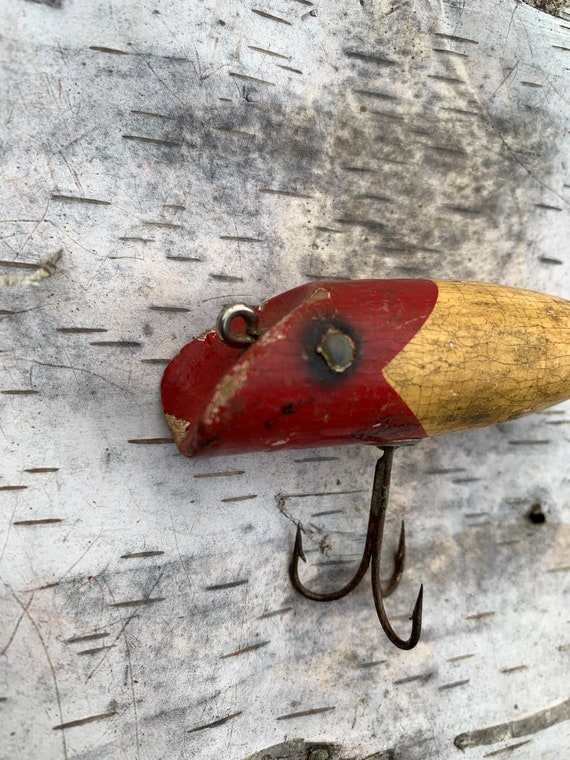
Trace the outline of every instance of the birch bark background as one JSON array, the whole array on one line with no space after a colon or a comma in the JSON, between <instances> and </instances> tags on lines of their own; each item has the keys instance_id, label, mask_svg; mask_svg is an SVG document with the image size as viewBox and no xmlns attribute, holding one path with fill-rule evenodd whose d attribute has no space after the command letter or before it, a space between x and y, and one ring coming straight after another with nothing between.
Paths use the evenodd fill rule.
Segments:
<instances>
[{"instance_id":1,"label":"birch bark background","mask_svg":"<svg viewBox=\"0 0 570 760\"><path fill-rule=\"evenodd\" d=\"M2 131L0 330L0 757L117 760L121 758L396 758L508 757L559 759L570 749L570 480L568 474L570 404L501 426L427 441L398 455L388 536L394 548L400 519L406 516L408 543L407 573L388 610L404 636L419 582L426 584L422 642L409 654L392 648L380 631L367 585L341 602L319 606L294 594L286 572L297 520L306 526L307 584L335 587L357 563L363 542L375 452L363 447L259 455L192 462L177 455L160 412L159 384L164 365L185 343L213 325L221 305L235 299L254 303L310 279L419 276L496 281L568 297L570 19L561 3L541 4L554 13L508 0L449 2L369 0L150 1L0 0L4 22L1 41Z\"/></svg>"}]
</instances>

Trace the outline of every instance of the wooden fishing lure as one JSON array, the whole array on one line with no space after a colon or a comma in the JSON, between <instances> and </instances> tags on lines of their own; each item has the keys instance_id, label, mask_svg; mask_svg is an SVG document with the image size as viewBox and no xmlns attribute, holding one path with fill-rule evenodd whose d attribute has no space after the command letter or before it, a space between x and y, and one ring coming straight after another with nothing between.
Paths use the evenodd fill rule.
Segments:
<instances>
[{"instance_id":1,"label":"wooden fishing lure","mask_svg":"<svg viewBox=\"0 0 570 760\"><path fill-rule=\"evenodd\" d=\"M410 650L420 638L422 611L422 587L412 613L412 631L408 640L400 639L389 623L382 600L396 588L404 566L405 542L403 523L392 579L384 589L380 582L380 559L394 448L403 443L437 435L498 423L534 412L570 398L570 303L560 298L498 285L469 282L401 279L321 282L303 285L275 297L255 308L240 303L223 308L216 327L187 344L167 366L162 382L162 400L167 422L180 452L190 457L357 443L374 444L383 450L375 471L365 552L354 576L339 592L319 593L305 588L298 576L298 559L304 559L299 525L290 569L291 582L300 593L315 601L329 601L347 595L359 583L371 563L374 603L384 631L396 646Z\"/></svg>"},{"instance_id":2,"label":"wooden fishing lure","mask_svg":"<svg viewBox=\"0 0 570 760\"><path fill-rule=\"evenodd\" d=\"M191 457L355 443L392 443L503 422L545 408L570 397L570 303L557 297L491 284L403 279L322 282L300 286L273 298L255 309L233 308L236 318L245 314L251 334L220 333L213 329L191 342L168 364L162 383L162 401L168 424L180 452ZM227 345L228 335L245 342Z\"/></svg>"}]
</instances>

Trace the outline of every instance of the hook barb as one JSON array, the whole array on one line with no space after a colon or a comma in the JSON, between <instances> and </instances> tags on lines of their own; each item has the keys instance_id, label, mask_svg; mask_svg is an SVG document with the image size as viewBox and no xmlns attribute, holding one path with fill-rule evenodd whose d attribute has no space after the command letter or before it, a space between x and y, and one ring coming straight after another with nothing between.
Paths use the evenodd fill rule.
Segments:
<instances>
[{"instance_id":1,"label":"hook barb","mask_svg":"<svg viewBox=\"0 0 570 760\"><path fill-rule=\"evenodd\" d=\"M353 577L339 590L327 593L312 591L301 582L298 571L299 559L306 561L303 549L301 525L297 525L295 544L289 568L290 579L294 588L305 597L314 601L335 601L345 596L358 586L371 563L373 597L378 617L384 631L391 642L400 649L412 649L418 642L421 632L423 596L423 585L421 586L411 615L412 629L410 636L407 640L401 639L396 633L390 623L384 605L384 599L394 592L400 581L404 570L406 549L405 544L405 526L402 520L397 551L395 557L393 574L384 588L379 577L385 519L389 496L390 479L395 445L380 447L383 453L376 464L365 547L360 563Z\"/></svg>"}]
</instances>

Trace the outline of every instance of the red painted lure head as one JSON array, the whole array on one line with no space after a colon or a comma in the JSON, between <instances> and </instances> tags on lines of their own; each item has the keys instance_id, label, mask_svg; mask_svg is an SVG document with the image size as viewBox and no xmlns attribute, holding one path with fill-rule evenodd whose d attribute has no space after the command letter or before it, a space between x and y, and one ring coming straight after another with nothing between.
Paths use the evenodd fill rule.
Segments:
<instances>
[{"instance_id":1,"label":"red painted lure head","mask_svg":"<svg viewBox=\"0 0 570 760\"><path fill-rule=\"evenodd\" d=\"M256 308L260 336L245 349L229 347L213 329L185 346L169 364L162 380L162 401L167 420L180 451L189 457L353 443L382 443L426 437L420 422L384 378L382 370L423 326L437 299L437 286L431 280L331 281L304 285L277 296Z\"/></svg>"}]
</instances>

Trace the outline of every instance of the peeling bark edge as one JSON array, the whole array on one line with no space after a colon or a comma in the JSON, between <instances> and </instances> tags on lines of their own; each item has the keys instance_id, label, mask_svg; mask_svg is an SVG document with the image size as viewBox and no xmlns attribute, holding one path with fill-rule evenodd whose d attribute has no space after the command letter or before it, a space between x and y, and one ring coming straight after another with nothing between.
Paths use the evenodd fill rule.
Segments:
<instances>
[{"instance_id":1,"label":"peeling bark edge","mask_svg":"<svg viewBox=\"0 0 570 760\"><path fill-rule=\"evenodd\" d=\"M515 720L511 720L494 726L478 729L460 734L454 739L454 744L457 748L462 750L473 747L495 743L501 741L533 734L559 723L570 719L570 698L559 703Z\"/></svg>"},{"instance_id":2,"label":"peeling bark edge","mask_svg":"<svg viewBox=\"0 0 570 760\"><path fill-rule=\"evenodd\" d=\"M43 280L53 275L56 271L57 265L63 254L63 249L60 249L50 258L38 264L37 268L30 275L0 275L0 287L6 286L31 285L37 285Z\"/></svg>"}]
</instances>

